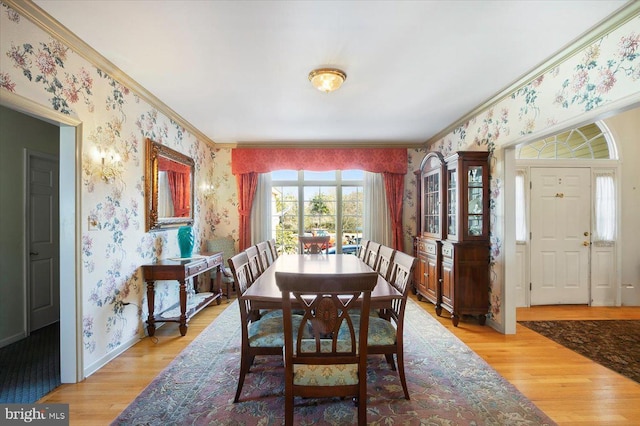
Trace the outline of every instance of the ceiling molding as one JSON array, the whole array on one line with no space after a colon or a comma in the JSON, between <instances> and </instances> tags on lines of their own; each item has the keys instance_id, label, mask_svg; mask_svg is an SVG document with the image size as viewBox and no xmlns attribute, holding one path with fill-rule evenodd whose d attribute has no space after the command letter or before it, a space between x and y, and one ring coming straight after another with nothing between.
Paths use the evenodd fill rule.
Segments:
<instances>
[{"instance_id":1,"label":"ceiling molding","mask_svg":"<svg viewBox=\"0 0 640 426\"><path fill-rule=\"evenodd\" d=\"M558 53L531 70L507 86L495 95L460 118L426 141L422 144L423 148L435 144L454 130L486 110L494 106L540 75L544 74L576 54L592 43L625 24L640 14L640 1L632 0L603 20L586 33L571 42L563 48Z\"/></svg>"},{"instance_id":2,"label":"ceiling molding","mask_svg":"<svg viewBox=\"0 0 640 426\"><path fill-rule=\"evenodd\" d=\"M50 35L71 48L77 54L134 92L153 107L163 114L183 127L201 141L217 147L214 141L207 136L145 88L130 77L115 65L39 7L29 0L1 0L22 16L28 19Z\"/></svg>"},{"instance_id":3,"label":"ceiling molding","mask_svg":"<svg viewBox=\"0 0 640 426\"><path fill-rule=\"evenodd\" d=\"M423 143L401 143L385 141L276 141L266 142L251 141L232 144L216 144L217 148L225 147L230 148L312 148L322 148L405 148L409 149L414 148L420 149L425 147Z\"/></svg>"}]
</instances>

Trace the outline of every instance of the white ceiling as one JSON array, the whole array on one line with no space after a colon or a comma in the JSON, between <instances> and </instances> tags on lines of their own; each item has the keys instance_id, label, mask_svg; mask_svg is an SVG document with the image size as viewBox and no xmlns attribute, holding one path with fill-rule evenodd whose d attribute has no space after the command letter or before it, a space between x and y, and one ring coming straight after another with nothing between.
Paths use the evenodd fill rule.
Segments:
<instances>
[{"instance_id":1,"label":"white ceiling","mask_svg":"<svg viewBox=\"0 0 640 426\"><path fill-rule=\"evenodd\" d=\"M111 1L35 0L35 3L216 143L366 142L411 144L425 142L544 62L626 3L622 0L430 1L283 1L131 0ZM325 66L338 67L347 73L347 81L337 92L326 94L313 89L306 76L312 69Z\"/></svg>"}]
</instances>

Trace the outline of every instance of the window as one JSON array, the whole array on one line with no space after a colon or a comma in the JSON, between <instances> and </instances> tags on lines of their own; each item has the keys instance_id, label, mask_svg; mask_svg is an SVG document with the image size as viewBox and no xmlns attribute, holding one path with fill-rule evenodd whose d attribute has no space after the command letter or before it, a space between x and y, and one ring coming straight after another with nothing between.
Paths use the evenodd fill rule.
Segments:
<instances>
[{"instance_id":1,"label":"window","mask_svg":"<svg viewBox=\"0 0 640 426\"><path fill-rule=\"evenodd\" d=\"M613 159L617 158L617 152L605 124L592 123L587 125L577 128L527 144L516 149L516 159ZM605 129L603 132L600 126Z\"/></svg>"},{"instance_id":2,"label":"window","mask_svg":"<svg viewBox=\"0 0 640 426\"><path fill-rule=\"evenodd\" d=\"M525 179L525 172L522 170L518 170L516 174L515 195L515 213L516 235L516 241L520 243L526 242L527 236L526 209Z\"/></svg>"},{"instance_id":3,"label":"window","mask_svg":"<svg viewBox=\"0 0 640 426\"><path fill-rule=\"evenodd\" d=\"M271 172L272 181L273 211L272 223L273 234L278 246L288 253L295 253L298 249L297 235L330 235L330 253L352 252L362 236L363 196L364 172L359 170L335 171L322 172L282 170Z\"/></svg>"},{"instance_id":4,"label":"window","mask_svg":"<svg viewBox=\"0 0 640 426\"><path fill-rule=\"evenodd\" d=\"M595 172L595 204L594 208L595 218L593 242L613 242L615 239L616 215L616 205L614 176L613 172Z\"/></svg>"}]
</instances>

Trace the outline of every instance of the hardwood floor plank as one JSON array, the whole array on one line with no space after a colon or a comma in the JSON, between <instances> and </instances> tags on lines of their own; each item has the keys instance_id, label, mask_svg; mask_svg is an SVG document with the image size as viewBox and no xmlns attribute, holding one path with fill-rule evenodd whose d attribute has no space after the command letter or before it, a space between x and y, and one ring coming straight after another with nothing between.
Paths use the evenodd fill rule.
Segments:
<instances>
[{"instance_id":1,"label":"hardwood floor plank","mask_svg":"<svg viewBox=\"0 0 640 426\"><path fill-rule=\"evenodd\" d=\"M479 355L561 426L620 425L637 424L640 418L640 384L624 377L522 326L516 326L516 335L503 335L488 327L469 321L461 321L458 327L453 327L450 319L436 316L433 305L426 302L416 302ZM70 425L108 425L195 337L229 305L223 302L220 306L213 304L191 319L187 335L180 337L176 324L169 323L157 330L155 339L147 337L79 384L64 384L39 402L66 403L70 404ZM605 308L580 306L544 306L517 310L518 320L605 319L640 319L640 307Z\"/></svg>"}]
</instances>

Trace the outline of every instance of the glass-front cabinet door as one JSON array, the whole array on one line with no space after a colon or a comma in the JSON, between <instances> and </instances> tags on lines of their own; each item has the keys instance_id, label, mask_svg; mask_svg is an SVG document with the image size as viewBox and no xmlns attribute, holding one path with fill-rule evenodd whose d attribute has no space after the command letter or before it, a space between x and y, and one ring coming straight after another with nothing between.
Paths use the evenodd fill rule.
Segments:
<instances>
[{"instance_id":1,"label":"glass-front cabinet door","mask_svg":"<svg viewBox=\"0 0 640 426\"><path fill-rule=\"evenodd\" d=\"M454 241L477 241L487 239L489 230L488 217L489 174L488 167L488 152L462 151L447 157L446 162L447 211L447 239Z\"/></svg>"},{"instance_id":2,"label":"glass-front cabinet door","mask_svg":"<svg viewBox=\"0 0 640 426\"><path fill-rule=\"evenodd\" d=\"M420 172L421 185L422 189L421 193L420 226L420 235L437 239L441 238L442 234L442 211L443 205L442 201L443 179L442 174L444 162L443 158L440 153L434 152L428 154L423 160L421 166Z\"/></svg>"},{"instance_id":3,"label":"glass-front cabinet door","mask_svg":"<svg viewBox=\"0 0 640 426\"><path fill-rule=\"evenodd\" d=\"M447 169L447 238L456 238L458 234L458 172L457 167L451 167Z\"/></svg>"},{"instance_id":4,"label":"glass-front cabinet door","mask_svg":"<svg viewBox=\"0 0 640 426\"><path fill-rule=\"evenodd\" d=\"M483 184L482 186L484 168L481 166L470 166L467 171L467 190L468 212L467 216L468 224L467 228L469 236L478 236L482 234L483 228L484 211L483 196Z\"/></svg>"}]
</instances>

